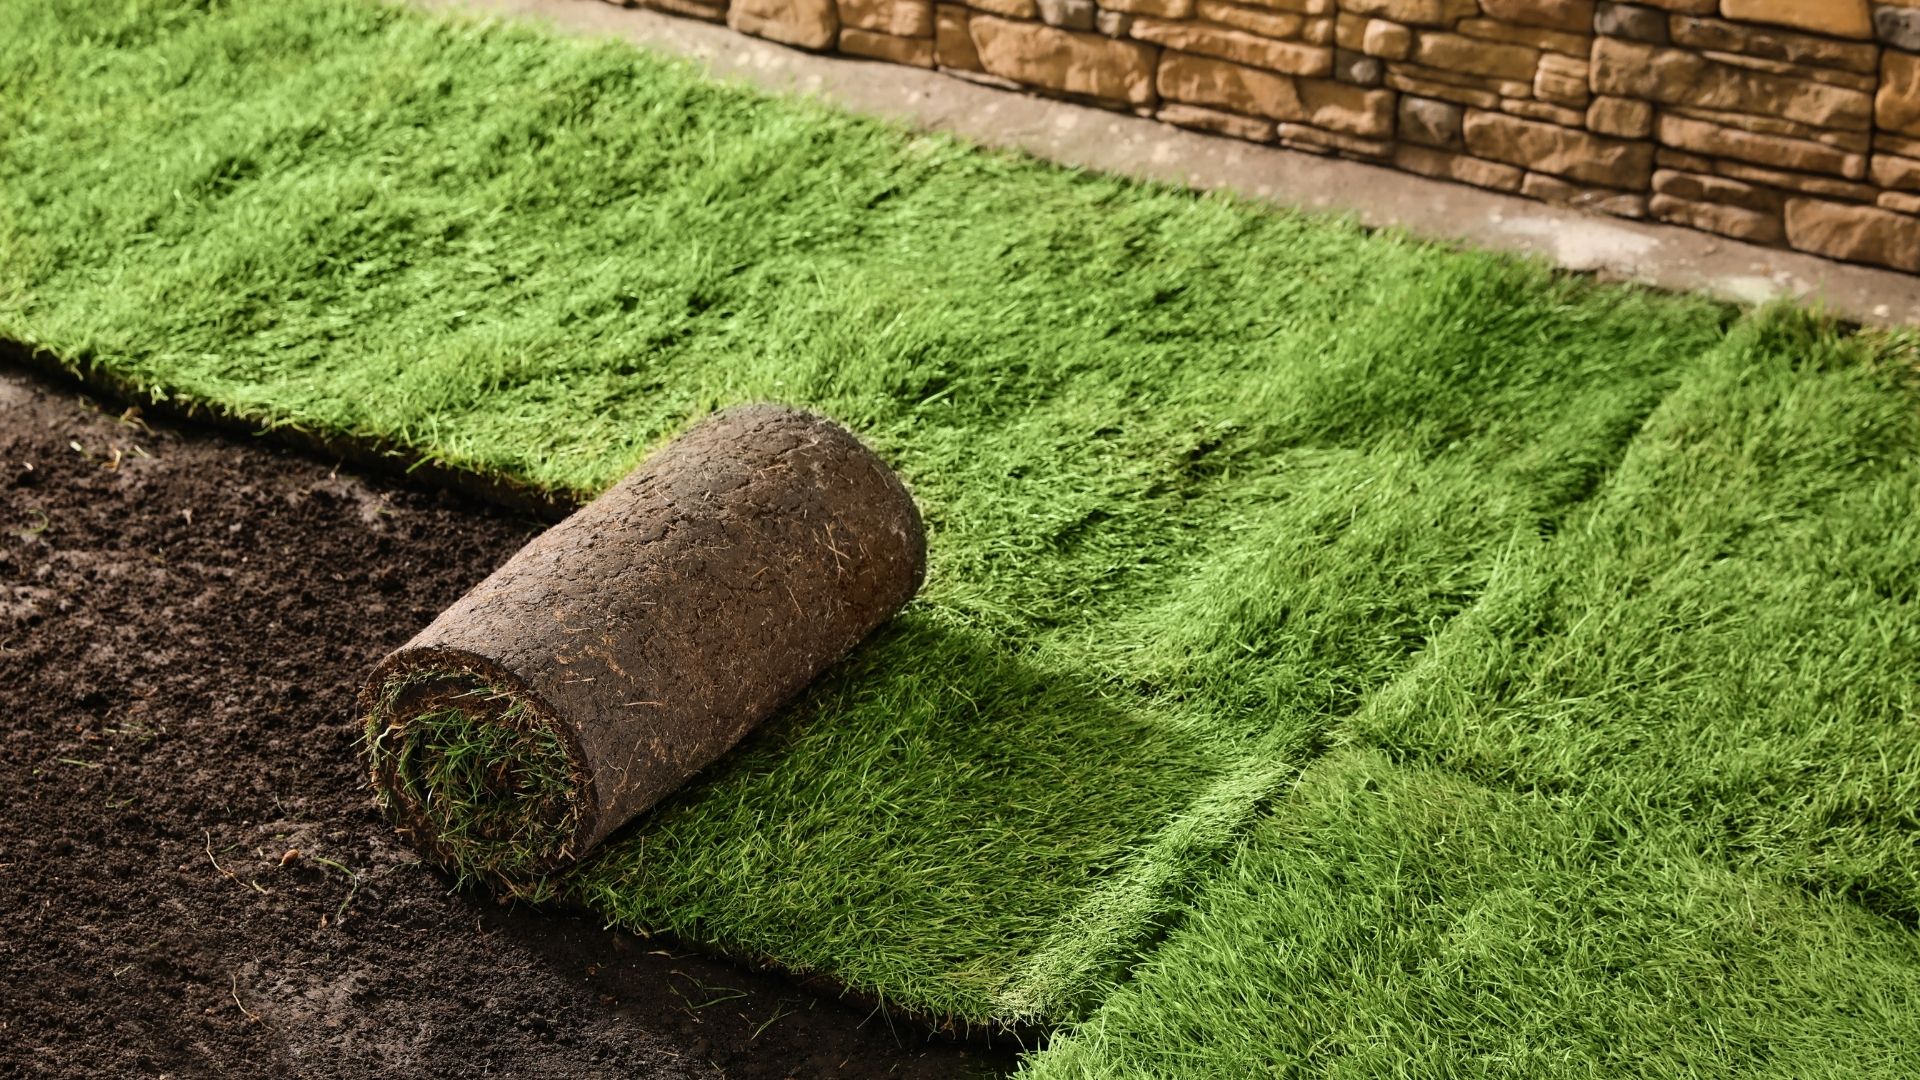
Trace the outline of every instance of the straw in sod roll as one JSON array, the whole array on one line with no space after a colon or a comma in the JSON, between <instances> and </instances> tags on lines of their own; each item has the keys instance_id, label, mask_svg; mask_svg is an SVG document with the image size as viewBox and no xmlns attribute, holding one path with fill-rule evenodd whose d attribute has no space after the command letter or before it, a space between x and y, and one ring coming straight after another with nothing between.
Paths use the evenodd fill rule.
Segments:
<instances>
[{"instance_id":1,"label":"straw in sod roll","mask_svg":"<svg viewBox=\"0 0 1920 1080\"><path fill-rule=\"evenodd\" d=\"M377 666L362 694L374 790L402 832L458 874L510 885L562 868L712 762L908 601L923 579L926 546L916 506L893 472L849 433L827 420L785 407L753 404L720 412L655 453L606 493L537 538Z\"/></svg>"}]
</instances>

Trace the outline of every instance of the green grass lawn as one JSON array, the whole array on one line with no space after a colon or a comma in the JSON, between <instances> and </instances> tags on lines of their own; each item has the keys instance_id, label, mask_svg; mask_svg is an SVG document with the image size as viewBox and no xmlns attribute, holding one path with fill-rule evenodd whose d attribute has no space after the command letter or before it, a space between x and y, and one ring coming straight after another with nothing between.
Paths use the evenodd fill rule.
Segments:
<instances>
[{"instance_id":1,"label":"green grass lawn","mask_svg":"<svg viewBox=\"0 0 1920 1080\"><path fill-rule=\"evenodd\" d=\"M53 1L0 7L0 334L176 399L210 403L258 422L381 441L454 467L583 495L607 485L651 446L717 406L764 398L798 403L846 420L902 472L925 510L932 551L928 586L906 614L731 758L556 887L622 923L768 958L963 1024L1022 1020L1063 1027L1036 1074L1558 1075L1920 1073L1920 521L1920 408L1911 338L1843 334L1809 317L1595 285L1538 267L1229 201L1069 172L722 85L625 48L440 21L354 0L234 4Z\"/></svg>"}]
</instances>

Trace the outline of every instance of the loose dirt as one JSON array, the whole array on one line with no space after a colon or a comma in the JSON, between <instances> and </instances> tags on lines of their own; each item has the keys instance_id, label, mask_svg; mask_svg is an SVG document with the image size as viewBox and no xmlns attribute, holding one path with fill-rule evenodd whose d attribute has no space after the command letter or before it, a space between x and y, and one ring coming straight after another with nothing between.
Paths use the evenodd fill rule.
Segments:
<instances>
[{"instance_id":1,"label":"loose dirt","mask_svg":"<svg viewBox=\"0 0 1920 1080\"><path fill-rule=\"evenodd\" d=\"M354 695L366 670L539 529L455 495L374 481L261 444L157 425L94 407L67 389L0 369L0 855L0 1073L34 1076L952 1077L1004 1073L1015 1050L933 1038L863 1007L807 993L783 978L694 954L673 942L608 931L568 913L503 906L452 885L399 842L373 808L355 741Z\"/></svg>"}]
</instances>

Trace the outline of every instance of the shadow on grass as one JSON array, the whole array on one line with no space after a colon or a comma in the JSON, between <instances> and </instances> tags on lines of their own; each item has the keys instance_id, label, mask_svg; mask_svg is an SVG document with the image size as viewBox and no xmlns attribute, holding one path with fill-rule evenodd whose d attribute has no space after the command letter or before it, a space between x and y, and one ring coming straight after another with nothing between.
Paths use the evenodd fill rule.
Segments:
<instances>
[{"instance_id":1,"label":"shadow on grass","mask_svg":"<svg viewBox=\"0 0 1920 1080\"><path fill-rule=\"evenodd\" d=\"M879 1007L904 998L929 1005L903 1014L950 1033L981 1024L1032 1036L1121 973L1168 904L1164 891L1184 876L1170 867L1243 818L1252 801L1207 798L1238 762L1228 746L982 633L944 626L934 612L905 614L695 782L622 831L560 887L565 894L629 929L706 942L726 955L784 967L818 990L817 977ZM1034 971L1031 960L1055 953L1054 970ZM1195 829L1196 814L1218 827Z\"/></svg>"}]
</instances>

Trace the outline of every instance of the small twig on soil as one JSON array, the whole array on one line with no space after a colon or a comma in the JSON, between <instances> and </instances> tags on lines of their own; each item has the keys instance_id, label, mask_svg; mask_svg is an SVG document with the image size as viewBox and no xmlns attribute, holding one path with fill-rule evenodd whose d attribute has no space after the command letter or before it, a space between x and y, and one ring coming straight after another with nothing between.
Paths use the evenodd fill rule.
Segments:
<instances>
[{"instance_id":1,"label":"small twig on soil","mask_svg":"<svg viewBox=\"0 0 1920 1080\"><path fill-rule=\"evenodd\" d=\"M247 1017L250 1022L259 1022L260 1016L247 1009L238 996L237 989L237 973L230 973L230 992L232 999L241 1012Z\"/></svg>"},{"instance_id":2,"label":"small twig on soil","mask_svg":"<svg viewBox=\"0 0 1920 1080\"><path fill-rule=\"evenodd\" d=\"M236 875L219 864L211 846L211 839L210 830L203 830L205 838L205 849L210 862L217 871L230 880L239 881Z\"/></svg>"},{"instance_id":3,"label":"small twig on soil","mask_svg":"<svg viewBox=\"0 0 1920 1080\"><path fill-rule=\"evenodd\" d=\"M210 830L202 830L205 837L205 849L210 862L217 871L228 879L237 882L243 881L236 874L219 864L212 848ZM268 891L258 884L257 879L243 882L262 895L268 895Z\"/></svg>"}]
</instances>

